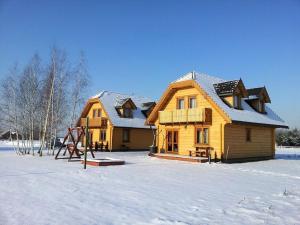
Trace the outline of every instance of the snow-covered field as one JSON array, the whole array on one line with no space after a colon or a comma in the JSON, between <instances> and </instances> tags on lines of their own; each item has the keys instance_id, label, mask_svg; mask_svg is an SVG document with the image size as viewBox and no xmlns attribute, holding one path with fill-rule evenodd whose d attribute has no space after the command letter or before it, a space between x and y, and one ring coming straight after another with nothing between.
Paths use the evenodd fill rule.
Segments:
<instances>
[{"instance_id":1,"label":"snow-covered field","mask_svg":"<svg viewBox=\"0 0 300 225\"><path fill-rule=\"evenodd\" d=\"M22 224L26 225L63 224L81 225L106 224L198 224L300 224L300 149L279 149L276 160L236 164L200 164L165 160L148 157L146 152L115 153L97 153L97 157L112 157L126 160L127 164L122 166L100 167L89 167L84 171L80 162L69 162L62 160L54 160L52 156L17 156L13 151L9 151L9 144L0 144L0 225Z\"/></svg>"}]
</instances>

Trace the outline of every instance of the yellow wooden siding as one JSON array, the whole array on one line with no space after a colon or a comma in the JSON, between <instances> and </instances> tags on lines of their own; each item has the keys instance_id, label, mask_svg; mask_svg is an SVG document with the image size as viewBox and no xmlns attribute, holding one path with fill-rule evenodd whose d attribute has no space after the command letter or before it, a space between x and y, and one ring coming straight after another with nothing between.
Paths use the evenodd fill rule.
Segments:
<instances>
[{"instance_id":1,"label":"yellow wooden siding","mask_svg":"<svg viewBox=\"0 0 300 225\"><path fill-rule=\"evenodd\" d=\"M89 110L87 115L89 118L93 118L93 110L96 109L102 109L101 116L107 118L107 113L106 115L105 110L103 110L100 103L98 102L94 102L96 103L93 103ZM108 141L109 147L109 149L112 149L111 136L112 126L108 120L107 124L106 133L106 142L104 142L105 145ZM103 130L99 128L92 128L88 130L93 133L93 138L92 142L94 143L96 142L100 143L103 141L100 141L100 130ZM85 139L84 140L85 142Z\"/></svg>"},{"instance_id":2,"label":"yellow wooden siding","mask_svg":"<svg viewBox=\"0 0 300 225\"><path fill-rule=\"evenodd\" d=\"M274 136L274 128L257 126L238 125L230 124L225 125L225 132L224 159L228 158L229 159L239 158L262 157L270 157L274 156L275 151ZM251 129L251 141L249 142L246 141L246 129Z\"/></svg>"},{"instance_id":3,"label":"yellow wooden siding","mask_svg":"<svg viewBox=\"0 0 300 225\"><path fill-rule=\"evenodd\" d=\"M101 113L102 117L106 117L107 119L107 116L105 112L105 110L103 110L100 103L98 102L94 103L93 103L89 111L87 116L90 118L93 118L93 110L96 109L101 109L102 112Z\"/></svg>"},{"instance_id":4,"label":"yellow wooden siding","mask_svg":"<svg viewBox=\"0 0 300 225\"><path fill-rule=\"evenodd\" d=\"M184 155L188 155L190 150L195 149L195 125L193 124L168 125L159 125L159 119L157 119L155 123L157 130L157 145L159 150L163 148L164 150L166 147L166 129L179 129L179 154ZM215 149L218 158L220 158L222 153L223 148L222 137L223 133L222 131L223 127L221 126L225 124L224 118L214 109L212 111L212 124L208 125L209 129L209 145ZM197 108L212 108L212 107L205 97L199 93L199 91L195 88L186 88L177 90L174 94L169 100L164 109L161 109L168 111L175 110L177 105L177 99L181 97L185 97L185 108L188 109L188 96L196 96Z\"/></svg>"},{"instance_id":5,"label":"yellow wooden siding","mask_svg":"<svg viewBox=\"0 0 300 225\"><path fill-rule=\"evenodd\" d=\"M123 129L127 129L128 128L124 128L114 127L113 132L113 144L112 148L117 150L118 149L126 148L126 147L130 149L149 149L149 146L152 145L153 141L153 134L151 129L147 129L129 128L130 132L129 134L130 140L129 142L123 142Z\"/></svg>"},{"instance_id":6,"label":"yellow wooden siding","mask_svg":"<svg viewBox=\"0 0 300 225\"><path fill-rule=\"evenodd\" d=\"M234 100L233 96L228 96L223 98L232 106L235 104L233 102Z\"/></svg>"}]
</instances>

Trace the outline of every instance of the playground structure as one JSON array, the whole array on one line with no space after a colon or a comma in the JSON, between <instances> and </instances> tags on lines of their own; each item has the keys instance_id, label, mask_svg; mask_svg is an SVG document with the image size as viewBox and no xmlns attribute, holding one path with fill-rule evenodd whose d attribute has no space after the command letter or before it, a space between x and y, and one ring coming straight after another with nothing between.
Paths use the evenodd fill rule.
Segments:
<instances>
[{"instance_id":1,"label":"playground structure","mask_svg":"<svg viewBox=\"0 0 300 225\"><path fill-rule=\"evenodd\" d=\"M86 120L86 124L85 131L83 126L79 127L72 128L68 128L68 131L64 138L63 142L58 151L54 159L68 159L69 163L73 159L78 159L84 165L84 169L86 169L86 165L97 166L104 166L121 165L125 164L125 161L117 159L107 158L95 159L95 156L92 143L89 140L89 136L88 117ZM83 141L85 136L85 144L84 148L78 148L78 144ZM105 145L100 144L100 149L107 149L109 144ZM87 159L87 153L89 150L93 158L94 159ZM95 150L97 151L99 149L96 142ZM63 149L64 151L61 157L60 155ZM65 156L68 152L69 156ZM84 155L83 159L80 157Z\"/></svg>"},{"instance_id":2,"label":"playground structure","mask_svg":"<svg viewBox=\"0 0 300 225\"><path fill-rule=\"evenodd\" d=\"M88 135L85 134L88 132L84 131L84 127L76 127L74 128L68 128L68 131L64 138L63 142L57 153L55 157L56 161L58 159L68 159L69 162L73 159L81 159L81 156L85 154L85 151L90 151L93 158L95 158L94 151L90 145L89 150L87 150L87 145L85 145L85 148L79 148L78 145L85 135L86 139L86 143L88 143ZM63 149L64 151L62 155L61 157L60 154ZM65 156L68 152L69 156Z\"/></svg>"}]
</instances>

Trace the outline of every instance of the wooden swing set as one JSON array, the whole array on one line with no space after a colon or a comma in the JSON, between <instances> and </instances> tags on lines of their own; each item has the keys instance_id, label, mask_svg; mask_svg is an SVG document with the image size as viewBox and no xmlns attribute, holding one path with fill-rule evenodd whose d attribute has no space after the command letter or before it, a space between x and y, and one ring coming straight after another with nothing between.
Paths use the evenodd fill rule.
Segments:
<instances>
[{"instance_id":1,"label":"wooden swing set","mask_svg":"<svg viewBox=\"0 0 300 225\"><path fill-rule=\"evenodd\" d=\"M76 127L74 128L68 128L68 131L64 138L63 142L57 153L55 157L56 161L58 159L68 159L68 161L72 161L72 159L81 159L81 156L84 155L86 160L87 146L89 142L88 139L88 127L86 127L86 131L85 132L83 127ZM79 148L78 145L80 141L85 136L86 141L85 146L85 148ZM90 151L93 158L95 158L94 152L92 148L90 146L89 151ZM61 157L60 154L63 149L64 151L62 155ZM66 153L69 153L69 156L66 156Z\"/></svg>"}]
</instances>

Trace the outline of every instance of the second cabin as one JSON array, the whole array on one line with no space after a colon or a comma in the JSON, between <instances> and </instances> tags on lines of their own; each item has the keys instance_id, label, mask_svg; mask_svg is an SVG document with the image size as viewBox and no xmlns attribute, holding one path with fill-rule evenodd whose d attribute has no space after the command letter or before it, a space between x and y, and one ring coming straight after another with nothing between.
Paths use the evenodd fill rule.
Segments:
<instances>
[{"instance_id":1,"label":"second cabin","mask_svg":"<svg viewBox=\"0 0 300 225\"><path fill-rule=\"evenodd\" d=\"M110 150L144 150L149 148L149 146L153 144L153 134L152 127L145 125L146 118L154 107L156 103L147 98L128 95L107 91L102 91L97 95L89 99L82 112L80 118L77 123L77 126L81 126L86 127L86 118L89 117L89 136L90 144L93 148ZM82 140L84 144L86 142Z\"/></svg>"},{"instance_id":2,"label":"second cabin","mask_svg":"<svg viewBox=\"0 0 300 225\"><path fill-rule=\"evenodd\" d=\"M274 157L275 151L275 128L286 128L287 126L284 121L275 114L266 104L271 103L266 87L250 89L246 89L241 79L237 80L227 81L219 78L192 72L171 83L147 119L148 124L154 125L157 129L156 134L157 157L164 157L193 156L201 156L208 157L208 153L212 158L219 159L223 161L239 161L259 159L269 159Z\"/></svg>"}]
</instances>

